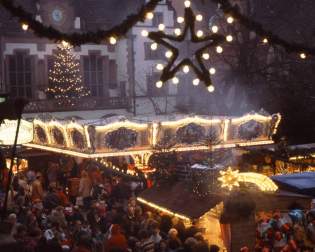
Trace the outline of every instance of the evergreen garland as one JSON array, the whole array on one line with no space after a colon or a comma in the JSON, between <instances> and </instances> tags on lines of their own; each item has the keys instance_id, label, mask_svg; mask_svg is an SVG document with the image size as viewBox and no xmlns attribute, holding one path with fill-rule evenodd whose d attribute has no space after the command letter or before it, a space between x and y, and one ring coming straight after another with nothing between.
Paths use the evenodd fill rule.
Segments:
<instances>
[{"instance_id":1,"label":"evergreen garland","mask_svg":"<svg viewBox=\"0 0 315 252\"><path fill-rule=\"evenodd\" d=\"M0 0L0 4L15 17L19 18L20 22L28 25L29 29L30 29L39 37L43 37L59 42L64 40L68 42L73 46L77 46L88 43L94 43L99 44L103 41L107 41L112 37L119 38L124 36L134 25L140 21L144 21L147 13L153 11L161 0L151 0L147 3L141 7L138 13L129 15L122 23L113 27L108 30L99 30L95 32L91 32L81 33L76 32L68 34L69 33L64 33L56 29L51 26L46 26L40 22L35 19L33 14L27 11L22 7L16 5L14 0Z\"/></svg>"}]
</instances>

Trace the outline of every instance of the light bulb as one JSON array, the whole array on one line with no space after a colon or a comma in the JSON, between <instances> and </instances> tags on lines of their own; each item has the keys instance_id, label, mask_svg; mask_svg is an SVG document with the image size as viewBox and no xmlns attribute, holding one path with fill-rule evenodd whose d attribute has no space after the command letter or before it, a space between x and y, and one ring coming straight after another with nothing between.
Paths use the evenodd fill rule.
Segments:
<instances>
[{"instance_id":1,"label":"light bulb","mask_svg":"<svg viewBox=\"0 0 315 252\"><path fill-rule=\"evenodd\" d=\"M117 43L117 39L116 38L112 36L112 38L111 36L109 40L110 44L112 44L113 45Z\"/></svg>"},{"instance_id":2,"label":"light bulb","mask_svg":"<svg viewBox=\"0 0 315 252\"><path fill-rule=\"evenodd\" d=\"M264 38L262 42L265 44L269 43L268 42L268 39L266 38Z\"/></svg>"},{"instance_id":3,"label":"light bulb","mask_svg":"<svg viewBox=\"0 0 315 252\"><path fill-rule=\"evenodd\" d=\"M163 24L159 24L158 27L159 30L162 31L165 29L165 25Z\"/></svg>"},{"instance_id":4,"label":"light bulb","mask_svg":"<svg viewBox=\"0 0 315 252\"><path fill-rule=\"evenodd\" d=\"M177 36L181 35L181 30L178 28L177 27L174 31L174 32Z\"/></svg>"},{"instance_id":5,"label":"light bulb","mask_svg":"<svg viewBox=\"0 0 315 252\"><path fill-rule=\"evenodd\" d=\"M147 30L143 30L142 29L141 34L143 37L147 37L149 33L148 32Z\"/></svg>"},{"instance_id":6,"label":"light bulb","mask_svg":"<svg viewBox=\"0 0 315 252\"><path fill-rule=\"evenodd\" d=\"M177 22L181 24L182 23L184 22L184 18L180 16L181 17L177 17Z\"/></svg>"},{"instance_id":7,"label":"light bulb","mask_svg":"<svg viewBox=\"0 0 315 252\"><path fill-rule=\"evenodd\" d=\"M154 14L152 12L148 12L146 15L146 18L150 20L152 20L154 18Z\"/></svg>"},{"instance_id":8,"label":"light bulb","mask_svg":"<svg viewBox=\"0 0 315 252\"><path fill-rule=\"evenodd\" d=\"M209 85L211 86L207 86L209 87L207 88L210 93L214 92L215 89L213 85Z\"/></svg>"},{"instance_id":9,"label":"light bulb","mask_svg":"<svg viewBox=\"0 0 315 252\"><path fill-rule=\"evenodd\" d=\"M217 46L216 48L216 52L220 54L223 52L223 48L221 46Z\"/></svg>"},{"instance_id":10,"label":"light bulb","mask_svg":"<svg viewBox=\"0 0 315 252\"><path fill-rule=\"evenodd\" d=\"M158 44L156 43L152 43L151 46L151 50L157 50L158 46Z\"/></svg>"},{"instance_id":11,"label":"light bulb","mask_svg":"<svg viewBox=\"0 0 315 252\"><path fill-rule=\"evenodd\" d=\"M234 22L234 18L231 16L230 15L227 19L227 23L232 24Z\"/></svg>"},{"instance_id":12,"label":"light bulb","mask_svg":"<svg viewBox=\"0 0 315 252\"><path fill-rule=\"evenodd\" d=\"M189 66L185 65L183 68L183 72L187 74L188 73L190 69L189 70Z\"/></svg>"},{"instance_id":13,"label":"light bulb","mask_svg":"<svg viewBox=\"0 0 315 252\"><path fill-rule=\"evenodd\" d=\"M305 53L301 53L300 56L301 59L306 59L306 54Z\"/></svg>"},{"instance_id":14,"label":"light bulb","mask_svg":"<svg viewBox=\"0 0 315 252\"><path fill-rule=\"evenodd\" d=\"M173 77L172 80L173 84L175 84L175 85L179 83L179 79L177 77Z\"/></svg>"},{"instance_id":15,"label":"light bulb","mask_svg":"<svg viewBox=\"0 0 315 252\"><path fill-rule=\"evenodd\" d=\"M173 56L173 52L171 51L167 51L165 54L166 59L167 58L171 58Z\"/></svg>"},{"instance_id":16,"label":"light bulb","mask_svg":"<svg viewBox=\"0 0 315 252\"><path fill-rule=\"evenodd\" d=\"M27 23L22 23L22 25L21 25L23 30L26 31L28 30L29 26Z\"/></svg>"},{"instance_id":17,"label":"light bulb","mask_svg":"<svg viewBox=\"0 0 315 252\"><path fill-rule=\"evenodd\" d=\"M157 81L156 83L156 87L159 88L161 88L163 86L163 82L161 81Z\"/></svg>"},{"instance_id":18,"label":"light bulb","mask_svg":"<svg viewBox=\"0 0 315 252\"><path fill-rule=\"evenodd\" d=\"M202 37L203 35L203 31L202 30L198 30L196 34L198 38L199 37Z\"/></svg>"},{"instance_id":19,"label":"light bulb","mask_svg":"<svg viewBox=\"0 0 315 252\"><path fill-rule=\"evenodd\" d=\"M209 69L209 73L212 75L214 75L216 73L216 69L212 67L212 68Z\"/></svg>"},{"instance_id":20,"label":"light bulb","mask_svg":"<svg viewBox=\"0 0 315 252\"><path fill-rule=\"evenodd\" d=\"M188 8L191 6L191 2L188 0L186 0L184 3L185 7Z\"/></svg>"},{"instance_id":21,"label":"light bulb","mask_svg":"<svg viewBox=\"0 0 315 252\"><path fill-rule=\"evenodd\" d=\"M200 82L201 81L197 78L193 80L193 84L194 86L198 86Z\"/></svg>"},{"instance_id":22,"label":"light bulb","mask_svg":"<svg viewBox=\"0 0 315 252\"><path fill-rule=\"evenodd\" d=\"M219 29L218 26L215 25L211 27L211 29L213 33L217 33Z\"/></svg>"},{"instance_id":23,"label":"light bulb","mask_svg":"<svg viewBox=\"0 0 315 252\"><path fill-rule=\"evenodd\" d=\"M164 68L163 64L160 63L156 65L156 69L160 71L162 71Z\"/></svg>"},{"instance_id":24,"label":"light bulb","mask_svg":"<svg viewBox=\"0 0 315 252\"><path fill-rule=\"evenodd\" d=\"M203 20L203 16L200 14L199 13L196 17L196 20L200 22L201 21Z\"/></svg>"},{"instance_id":25,"label":"light bulb","mask_svg":"<svg viewBox=\"0 0 315 252\"><path fill-rule=\"evenodd\" d=\"M207 53L203 53L202 55L203 59L208 60L210 57L211 56Z\"/></svg>"},{"instance_id":26,"label":"light bulb","mask_svg":"<svg viewBox=\"0 0 315 252\"><path fill-rule=\"evenodd\" d=\"M228 42L232 42L233 40L233 36L232 35L228 35L227 37L226 35L226 41Z\"/></svg>"}]
</instances>

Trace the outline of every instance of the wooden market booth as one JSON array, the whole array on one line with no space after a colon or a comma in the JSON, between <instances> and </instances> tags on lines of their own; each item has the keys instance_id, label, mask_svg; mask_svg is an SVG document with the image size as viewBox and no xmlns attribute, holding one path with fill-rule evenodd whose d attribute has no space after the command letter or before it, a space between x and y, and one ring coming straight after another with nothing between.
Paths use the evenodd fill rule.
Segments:
<instances>
[{"instance_id":1,"label":"wooden market booth","mask_svg":"<svg viewBox=\"0 0 315 252\"><path fill-rule=\"evenodd\" d=\"M210 194L205 197L199 198L195 196L187 186L185 182L179 182L172 185L155 187L147 190L140 194L137 200L148 207L183 220L188 225L195 222L202 232L205 238L209 243L218 245L222 251L227 251L238 252L243 246L248 246L251 252L254 248L256 239L256 216L261 212L268 212L278 210L286 212L294 205L305 209L309 209L311 202L311 197L282 190L277 190L273 192L264 192L259 190L251 189L244 192L232 192L230 196L224 193ZM252 212L246 215L247 209L240 207L241 215L245 212L245 216L231 215L227 214L226 206L231 200L234 201L235 210L237 213L238 202L246 201L245 205L250 203L254 207Z\"/></svg>"}]
</instances>

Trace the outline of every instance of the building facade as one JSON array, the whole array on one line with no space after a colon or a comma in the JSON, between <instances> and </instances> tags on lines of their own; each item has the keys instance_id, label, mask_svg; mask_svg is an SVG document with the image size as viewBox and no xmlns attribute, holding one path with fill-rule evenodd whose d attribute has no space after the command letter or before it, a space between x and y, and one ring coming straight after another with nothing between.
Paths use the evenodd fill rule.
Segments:
<instances>
[{"instance_id":1,"label":"building facade","mask_svg":"<svg viewBox=\"0 0 315 252\"><path fill-rule=\"evenodd\" d=\"M168 1L162 1L156 9L154 18L138 24L128 33L126 37L120 40L114 46L107 43L97 44L86 44L73 49L80 66L83 83L91 90L91 96L83 99L81 104L73 112L73 108L57 107L54 100L48 98L45 91L49 85L48 73L53 64L53 54L58 44L46 39L36 37L30 30L24 31L20 23L2 8L0 6L0 75L1 91L8 93L13 97L24 97L30 100L25 112L30 116L41 113L59 112L58 116L76 115L83 118L87 115L92 116L88 111L93 111L93 117L101 117L110 114L156 114L169 113L175 110L177 86L170 86L160 89L155 88L155 82L158 74L153 66L163 57L159 52L149 50L151 42L140 34L143 29L150 31L157 30L159 23L165 23L166 30L174 28L175 11ZM144 1L116 1L88 0L90 1L78 0L74 1L66 0L23 0L18 2L26 9L34 14L37 20L66 32L79 32L94 31L100 28L106 29L121 22L128 14L136 12Z\"/></svg>"}]
</instances>

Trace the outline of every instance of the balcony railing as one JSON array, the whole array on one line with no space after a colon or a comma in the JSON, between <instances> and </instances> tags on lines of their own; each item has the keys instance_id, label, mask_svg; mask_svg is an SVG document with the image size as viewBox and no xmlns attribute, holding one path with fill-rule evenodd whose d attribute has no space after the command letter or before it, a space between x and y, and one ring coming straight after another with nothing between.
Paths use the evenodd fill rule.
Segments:
<instances>
[{"instance_id":1,"label":"balcony railing","mask_svg":"<svg viewBox=\"0 0 315 252\"><path fill-rule=\"evenodd\" d=\"M32 113L53 112L76 111L94 110L107 109L127 109L130 105L129 98L127 97L88 97L84 98L81 98L79 103L74 106L60 106L57 101L52 99L50 100L31 100L24 110L24 113Z\"/></svg>"}]
</instances>

